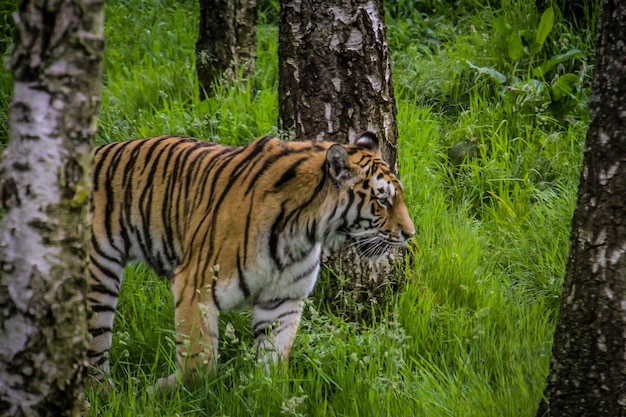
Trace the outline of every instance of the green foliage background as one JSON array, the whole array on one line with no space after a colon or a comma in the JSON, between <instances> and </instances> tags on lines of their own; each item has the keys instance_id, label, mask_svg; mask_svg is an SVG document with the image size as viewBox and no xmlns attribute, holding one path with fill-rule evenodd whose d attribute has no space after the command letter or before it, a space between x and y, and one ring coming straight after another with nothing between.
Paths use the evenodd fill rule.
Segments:
<instances>
[{"instance_id":1,"label":"green foliage background","mask_svg":"<svg viewBox=\"0 0 626 417\"><path fill-rule=\"evenodd\" d=\"M18 9L18 0L0 0L0 56L4 59L8 58L13 37L14 26L12 17L12 13ZM0 72L0 151L3 149L8 139L8 124L7 111L10 99L12 88L12 78L9 72L5 70L4 65Z\"/></svg>"},{"instance_id":2,"label":"green foliage background","mask_svg":"<svg viewBox=\"0 0 626 417\"><path fill-rule=\"evenodd\" d=\"M164 396L153 396L147 388L174 369L173 308L168 286L141 265L128 269L116 322L113 352L113 377L118 389L108 395L89 389L90 416L453 416L534 416L547 374L552 336L568 249L568 238L588 120L587 106L593 62L593 15L588 22L566 22L556 7L540 13L531 1L400 0L387 3L388 38L394 61L394 81L399 110L401 176L407 191L407 202L418 231L410 250L406 287L384 306L354 306L336 299L332 309L318 297L329 279L350 279L324 276L307 306L290 363L266 373L255 363L246 313L223 315L220 362L216 374ZM195 136L230 144L243 144L260 135L277 132L277 0L259 1L260 18L257 71L248 79L216 86L215 97L201 103L198 98L193 59L198 13L196 0L107 1L104 87L98 139L99 143L167 133ZM0 70L0 144L6 143L6 111L10 94L10 73ZM10 37L5 12L16 4L2 2L0 44L5 48ZM348 321L341 317L358 315L365 310L362 320Z\"/></svg>"}]
</instances>

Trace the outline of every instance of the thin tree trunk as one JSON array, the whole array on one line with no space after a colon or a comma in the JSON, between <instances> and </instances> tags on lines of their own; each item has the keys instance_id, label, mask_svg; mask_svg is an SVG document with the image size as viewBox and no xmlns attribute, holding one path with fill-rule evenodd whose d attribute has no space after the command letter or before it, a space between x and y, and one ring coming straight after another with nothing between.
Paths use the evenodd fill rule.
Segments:
<instances>
[{"instance_id":1,"label":"thin tree trunk","mask_svg":"<svg viewBox=\"0 0 626 417\"><path fill-rule=\"evenodd\" d=\"M16 17L16 41L9 64L14 74L14 91L9 113L9 143L0 161L0 203L4 212L0 225L0 406L0 416L80 416L82 406L82 387L86 361L86 251L87 246L91 159L96 129L96 118L100 95L103 42L103 0L45 2L24 0Z\"/></svg>"},{"instance_id":2,"label":"thin tree trunk","mask_svg":"<svg viewBox=\"0 0 626 417\"><path fill-rule=\"evenodd\" d=\"M295 133L295 140L326 140L352 144L364 131L372 131L378 135L382 143L383 157L397 173L397 137L396 106L391 77L391 60L387 42L382 0L334 0L324 1L283 0L281 4L281 20L279 32L279 117L282 128ZM392 259L404 256L399 252L375 268L359 258L354 250L344 250L332 256L324 263L331 269L349 278L340 288L338 280L333 281L337 286L326 296L333 300L342 292L356 290L357 301L369 301L362 298L377 298L396 288L400 274L396 273Z\"/></svg>"},{"instance_id":3,"label":"thin tree trunk","mask_svg":"<svg viewBox=\"0 0 626 417\"><path fill-rule=\"evenodd\" d=\"M572 222L571 246L553 348L553 355L545 395L537 416L576 416L613 417L626 416L626 112L623 107L626 94L626 69L624 65L626 30L626 3L618 0L606 0L603 4L596 54L596 64L590 104L591 118L578 194L578 204Z\"/></svg>"},{"instance_id":4,"label":"thin tree trunk","mask_svg":"<svg viewBox=\"0 0 626 417\"><path fill-rule=\"evenodd\" d=\"M196 46L196 67L200 90L201 99L210 96L216 79L237 77L239 70L245 75L252 73L255 67L256 49L257 5L256 0L200 0L200 19L198 40Z\"/></svg>"}]
</instances>

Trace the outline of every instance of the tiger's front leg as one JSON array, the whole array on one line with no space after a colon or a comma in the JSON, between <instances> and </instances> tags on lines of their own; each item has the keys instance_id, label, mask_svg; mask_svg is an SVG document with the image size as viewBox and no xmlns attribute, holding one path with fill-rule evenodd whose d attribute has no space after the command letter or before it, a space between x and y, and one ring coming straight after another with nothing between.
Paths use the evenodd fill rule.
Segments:
<instances>
[{"instance_id":1,"label":"tiger's front leg","mask_svg":"<svg viewBox=\"0 0 626 417\"><path fill-rule=\"evenodd\" d=\"M202 289L195 289L193 285L185 280L189 277L177 272L174 280L173 289L175 302L176 343L178 364L181 375L174 374L157 380L156 388L168 388L174 386L180 378L186 379L199 374L207 374L214 368L218 353L218 326L219 310L213 300L210 285Z\"/></svg>"},{"instance_id":2,"label":"tiger's front leg","mask_svg":"<svg viewBox=\"0 0 626 417\"><path fill-rule=\"evenodd\" d=\"M257 354L259 358L264 361L267 367L272 363L276 363L279 359L287 360L289 356L302 315L303 299L299 298L295 299L285 298L256 303L253 308L252 327L255 342L257 345Z\"/></svg>"}]
</instances>

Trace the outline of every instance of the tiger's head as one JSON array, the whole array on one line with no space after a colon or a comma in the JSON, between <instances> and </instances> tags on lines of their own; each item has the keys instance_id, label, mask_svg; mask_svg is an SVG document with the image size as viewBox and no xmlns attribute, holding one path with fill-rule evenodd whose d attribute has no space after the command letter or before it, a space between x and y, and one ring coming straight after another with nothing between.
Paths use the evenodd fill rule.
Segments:
<instances>
[{"instance_id":1,"label":"tiger's head","mask_svg":"<svg viewBox=\"0 0 626 417\"><path fill-rule=\"evenodd\" d=\"M352 145L334 144L328 148L326 155L326 165L328 174L339 191L339 199L335 216L336 233L329 237L329 247L346 246L355 246L361 255L375 262L384 256L391 247L403 245L415 234L415 228L410 218L404 199L404 192L401 183L381 157L378 139L374 133L366 132Z\"/></svg>"}]
</instances>

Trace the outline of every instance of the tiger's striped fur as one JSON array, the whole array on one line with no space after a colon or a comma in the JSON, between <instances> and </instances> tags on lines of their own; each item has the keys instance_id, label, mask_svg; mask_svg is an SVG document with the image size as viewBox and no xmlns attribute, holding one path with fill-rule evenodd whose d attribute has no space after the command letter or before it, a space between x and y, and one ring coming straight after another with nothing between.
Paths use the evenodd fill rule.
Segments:
<instances>
[{"instance_id":1,"label":"tiger's striped fur","mask_svg":"<svg viewBox=\"0 0 626 417\"><path fill-rule=\"evenodd\" d=\"M218 312L248 305L253 307L252 328L260 354L268 359L288 358L300 320L303 300L312 290L318 275L322 251L354 243L365 256L375 259L383 255L391 246L404 244L415 232L404 201L402 186L380 157L376 135L367 132L353 145L342 145L325 142L284 142L272 137L263 137L245 147L227 147L191 138L165 136L109 144L96 149L93 179L93 219L90 255L90 306L94 314L88 323L92 338L88 353L92 366L108 373L113 321L124 267L134 260L143 261L170 280L175 299L176 339L179 364L183 371L193 370L202 363L212 363L217 356Z\"/></svg>"}]
</instances>

